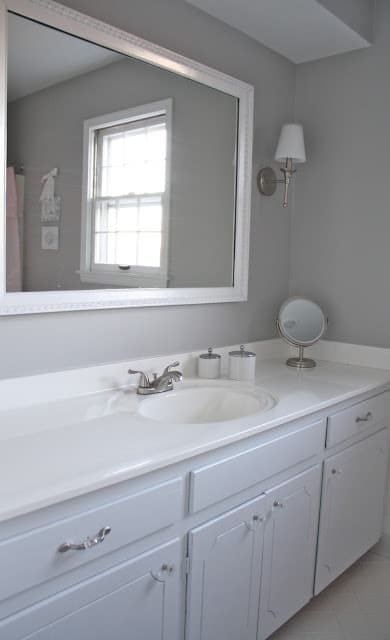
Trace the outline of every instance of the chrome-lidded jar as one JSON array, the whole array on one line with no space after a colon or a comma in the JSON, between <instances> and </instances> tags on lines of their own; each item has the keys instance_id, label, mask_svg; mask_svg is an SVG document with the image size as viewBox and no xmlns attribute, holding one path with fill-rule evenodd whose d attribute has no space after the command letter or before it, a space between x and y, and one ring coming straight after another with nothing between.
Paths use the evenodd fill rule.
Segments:
<instances>
[{"instance_id":1,"label":"chrome-lidded jar","mask_svg":"<svg viewBox=\"0 0 390 640\"><path fill-rule=\"evenodd\" d=\"M256 354L253 352L245 350L245 346L241 345L239 350L229 352L229 378L234 380L251 381L255 379L256 358Z\"/></svg>"},{"instance_id":2,"label":"chrome-lidded jar","mask_svg":"<svg viewBox=\"0 0 390 640\"><path fill-rule=\"evenodd\" d=\"M216 379L220 377L221 373L221 355L213 353L212 347L208 347L208 352L200 355L198 359L198 376L202 378L212 379Z\"/></svg>"}]
</instances>

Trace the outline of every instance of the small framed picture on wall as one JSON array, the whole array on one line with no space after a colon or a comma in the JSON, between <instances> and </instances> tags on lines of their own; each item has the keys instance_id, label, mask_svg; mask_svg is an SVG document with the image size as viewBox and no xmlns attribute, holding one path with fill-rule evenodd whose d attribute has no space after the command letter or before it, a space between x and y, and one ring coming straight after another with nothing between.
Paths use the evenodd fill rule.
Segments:
<instances>
[{"instance_id":1,"label":"small framed picture on wall","mask_svg":"<svg viewBox=\"0 0 390 640\"><path fill-rule=\"evenodd\" d=\"M41 250L59 250L59 226L41 226Z\"/></svg>"}]
</instances>

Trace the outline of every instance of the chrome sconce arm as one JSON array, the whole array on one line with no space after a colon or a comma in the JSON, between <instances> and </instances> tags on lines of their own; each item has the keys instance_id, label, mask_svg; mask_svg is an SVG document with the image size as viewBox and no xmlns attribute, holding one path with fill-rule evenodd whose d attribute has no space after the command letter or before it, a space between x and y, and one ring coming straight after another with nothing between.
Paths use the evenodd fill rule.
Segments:
<instances>
[{"instance_id":1,"label":"chrome sconce arm","mask_svg":"<svg viewBox=\"0 0 390 640\"><path fill-rule=\"evenodd\" d=\"M258 188L261 194L264 195L270 196L275 193L277 184L284 184L284 193L283 208L288 207L288 190L294 173L296 173L296 169L293 169L291 158L287 158L285 166L280 169L284 175L284 178L278 180L275 171L270 167L266 167L261 169L258 174L257 179Z\"/></svg>"},{"instance_id":2,"label":"chrome sconce arm","mask_svg":"<svg viewBox=\"0 0 390 640\"><path fill-rule=\"evenodd\" d=\"M288 190L293 176L296 171L293 167L293 162L300 163L306 162L306 157L303 133L303 127L298 124L292 123L283 125L279 139L275 155L275 161L285 163L281 170L283 174L283 178L278 180L275 172L273 168L268 166L261 169L258 174L257 179L258 189L262 195L270 196L275 193L277 184L284 184L284 191L283 208L288 207Z\"/></svg>"}]
</instances>

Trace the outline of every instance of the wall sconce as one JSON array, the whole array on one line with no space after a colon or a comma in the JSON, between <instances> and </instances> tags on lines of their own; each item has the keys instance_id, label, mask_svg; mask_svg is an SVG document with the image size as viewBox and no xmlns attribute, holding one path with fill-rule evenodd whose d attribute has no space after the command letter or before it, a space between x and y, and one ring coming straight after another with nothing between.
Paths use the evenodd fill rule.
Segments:
<instances>
[{"instance_id":1,"label":"wall sconce","mask_svg":"<svg viewBox=\"0 0 390 640\"><path fill-rule=\"evenodd\" d=\"M259 191L263 195L270 196L274 194L278 183L283 183L285 187L284 190L284 196L283 207L286 208L288 204L288 189L293 175L296 171L293 167L293 162L298 163L302 163L306 162L306 157L303 132L303 127L299 124L286 124L282 127L275 155L275 161L284 163L285 166L281 168L284 178L278 180L275 172L272 167L266 167L261 169L258 174L257 181Z\"/></svg>"}]
</instances>

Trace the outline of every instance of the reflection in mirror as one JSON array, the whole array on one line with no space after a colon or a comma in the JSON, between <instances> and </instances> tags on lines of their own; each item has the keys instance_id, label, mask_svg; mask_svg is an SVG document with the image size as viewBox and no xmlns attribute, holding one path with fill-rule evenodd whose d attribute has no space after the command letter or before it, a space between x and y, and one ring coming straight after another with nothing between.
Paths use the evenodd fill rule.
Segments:
<instances>
[{"instance_id":1,"label":"reflection in mirror","mask_svg":"<svg viewBox=\"0 0 390 640\"><path fill-rule=\"evenodd\" d=\"M9 12L8 78L7 205L6 246L7 268L7 291L45 291L124 287L128 288L229 287L233 286L236 195L237 98L184 77L85 41Z\"/></svg>"},{"instance_id":2,"label":"reflection in mirror","mask_svg":"<svg viewBox=\"0 0 390 640\"><path fill-rule=\"evenodd\" d=\"M287 359L287 366L302 368L311 368L315 366L315 360L303 357L304 347L312 345L322 338L327 328L327 319L319 305L308 299L295 297L287 300L280 309L277 321L277 326L279 333L289 344L299 347L299 356Z\"/></svg>"}]
</instances>

